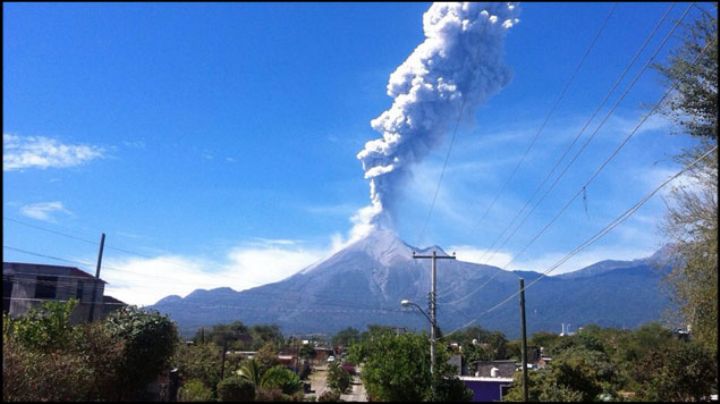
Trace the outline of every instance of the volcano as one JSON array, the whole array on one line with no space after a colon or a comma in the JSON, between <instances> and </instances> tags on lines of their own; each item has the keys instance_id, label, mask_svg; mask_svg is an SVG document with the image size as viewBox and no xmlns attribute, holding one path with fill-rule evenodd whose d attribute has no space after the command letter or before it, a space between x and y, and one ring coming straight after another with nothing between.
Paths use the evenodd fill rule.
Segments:
<instances>
[{"instance_id":1,"label":"volcano","mask_svg":"<svg viewBox=\"0 0 720 404\"><path fill-rule=\"evenodd\" d=\"M448 255L441 247L416 248L400 240L392 231L379 229L322 261L314 264L281 281L242 291L236 291L227 287L209 290L197 289L184 298L174 295L162 299L150 308L169 315L179 326L181 332L188 337L201 327L240 320L246 324L270 323L279 325L285 334L334 333L348 326L362 330L372 324L402 327L422 331L429 327L427 319L416 310L401 308L400 301L407 298L426 309L430 287L431 260L414 260L411 253ZM664 310L671 307L670 299L661 292L661 278L670 269L658 259L659 253L651 257L629 261L603 261L569 274L544 277L525 292L528 332L559 330L562 322L576 326L592 323L603 326L634 327L649 321L659 320ZM486 329L502 331L509 339L519 336L519 310L517 296L491 312L486 311L518 291L520 276L530 282L541 274L531 271L506 271L496 267L465 262L459 256L457 260L439 260L437 270L438 324L445 333L471 322Z\"/></svg>"}]
</instances>

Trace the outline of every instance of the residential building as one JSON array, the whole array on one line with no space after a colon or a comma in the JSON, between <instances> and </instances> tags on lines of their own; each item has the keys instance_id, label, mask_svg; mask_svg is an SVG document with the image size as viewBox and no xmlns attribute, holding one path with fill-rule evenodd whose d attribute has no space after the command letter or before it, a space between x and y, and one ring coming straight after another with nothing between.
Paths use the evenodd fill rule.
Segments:
<instances>
[{"instance_id":1,"label":"residential building","mask_svg":"<svg viewBox=\"0 0 720 404\"><path fill-rule=\"evenodd\" d=\"M104 296L105 281L99 279L75 267L27 263L3 262L3 311L13 317L21 316L31 308L50 300L65 301L75 297L79 303L71 315L70 321L74 324L89 321L92 312L92 320L104 318L108 313L126 304L109 296Z\"/></svg>"},{"instance_id":2,"label":"residential building","mask_svg":"<svg viewBox=\"0 0 720 404\"><path fill-rule=\"evenodd\" d=\"M491 377L495 378L497 377L512 378L516 370L516 362L513 360L497 360L493 361L482 361L474 363L474 366L471 371L471 375L478 377Z\"/></svg>"},{"instance_id":3,"label":"residential building","mask_svg":"<svg viewBox=\"0 0 720 404\"><path fill-rule=\"evenodd\" d=\"M501 401L503 396L504 396L512 385L513 381L513 377L487 377L465 376L459 376L459 378L465 385L467 387L473 391L473 396L471 401L476 402L480 402Z\"/></svg>"}]
</instances>

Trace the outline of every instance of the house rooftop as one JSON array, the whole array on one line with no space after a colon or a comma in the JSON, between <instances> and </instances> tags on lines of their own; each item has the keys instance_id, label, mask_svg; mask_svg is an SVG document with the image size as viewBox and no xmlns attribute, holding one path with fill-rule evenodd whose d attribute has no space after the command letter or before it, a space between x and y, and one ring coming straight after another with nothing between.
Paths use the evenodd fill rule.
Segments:
<instances>
[{"instance_id":1,"label":"house rooftop","mask_svg":"<svg viewBox=\"0 0 720 404\"><path fill-rule=\"evenodd\" d=\"M514 378L502 377L486 377L466 376L458 376L459 380L464 381L488 382L513 382Z\"/></svg>"},{"instance_id":2,"label":"house rooftop","mask_svg":"<svg viewBox=\"0 0 720 404\"><path fill-rule=\"evenodd\" d=\"M97 279L90 274L76 267L30 263L8 262L3 262L3 275L30 275L51 276L56 274L59 277L64 277L85 278L89 280L98 281L104 283L108 283L101 279Z\"/></svg>"},{"instance_id":3,"label":"house rooftop","mask_svg":"<svg viewBox=\"0 0 720 404\"><path fill-rule=\"evenodd\" d=\"M103 303L108 304L117 304L126 305L126 303L119 300L113 297L108 295L104 295L103 298Z\"/></svg>"}]
</instances>

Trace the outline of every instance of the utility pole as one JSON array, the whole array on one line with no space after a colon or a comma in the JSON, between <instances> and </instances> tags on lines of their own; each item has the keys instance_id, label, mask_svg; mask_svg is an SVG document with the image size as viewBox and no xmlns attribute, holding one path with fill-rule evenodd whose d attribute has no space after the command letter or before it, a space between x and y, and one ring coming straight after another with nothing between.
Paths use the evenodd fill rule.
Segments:
<instances>
[{"instance_id":1,"label":"utility pole","mask_svg":"<svg viewBox=\"0 0 720 404\"><path fill-rule=\"evenodd\" d=\"M94 284L88 322L92 322L94 319L94 315L96 303L97 295L97 285L100 280L99 274L100 275L101 266L104 247L105 237L105 233L101 233L101 238L96 269L96 281Z\"/></svg>"},{"instance_id":2,"label":"utility pole","mask_svg":"<svg viewBox=\"0 0 720 404\"><path fill-rule=\"evenodd\" d=\"M431 274L431 290L429 298L431 330L431 335L430 339L431 345L430 351L431 361L430 367L431 377L431 385L432 395L431 399L435 400L435 387L434 378L435 360L436 330L437 326L436 313L436 270L437 266L436 263L437 259L455 259L455 256L437 256L436 250L433 250L432 255L417 255L413 251L413 259L432 259Z\"/></svg>"},{"instance_id":3,"label":"utility pole","mask_svg":"<svg viewBox=\"0 0 720 404\"><path fill-rule=\"evenodd\" d=\"M528 385L527 362L527 348L526 327L525 304L524 283L524 279L519 279L520 285L520 300L521 322L522 344L522 349L521 353L522 357L523 383L523 394L524 402L528 402Z\"/></svg>"},{"instance_id":4,"label":"utility pole","mask_svg":"<svg viewBox=\"0 0 720 404\"><path fill-rule=\"evenodd\" d=\"M227 340L226 338L223 342L221 357L221 375L220 380L224 380L224 376L225 360L227 348Z\"/></svg>"}]
</instances>

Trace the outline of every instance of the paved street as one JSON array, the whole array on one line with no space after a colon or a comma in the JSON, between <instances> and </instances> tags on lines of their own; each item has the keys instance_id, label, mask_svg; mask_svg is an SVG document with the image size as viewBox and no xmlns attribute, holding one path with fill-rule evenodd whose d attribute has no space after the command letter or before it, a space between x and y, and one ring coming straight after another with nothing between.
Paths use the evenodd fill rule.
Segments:
<instances>
[{"instance_id":1,"label":"paved street","mask_svg":"<svg viewBox=\"0 0 720 404\"><path fill-rule=\"evenodd\" d=\"M343 401L366 402L367 401L366 392L364 386L363 386L359 376L352 376L351 387L351 391L347 394L340 395Z\"/></svg>"},{"instance_id":2,"label":"paved street","mask_svg":"<svg viewBox=\"0 0 720 404\"><path fill-rule=\"evenodd\" d=\"M311 389L315 392L307 394L308 397L312 396L319 397L323 394L324 391L329 389L326 384L327 372L327 366L318 366L314 370L310 375L309 378L311 385ZM359 376L353 376L351 382L351 390L346 394L341 395L341 400L352 402L365 402L367 401L365 389L361 382Z\"/></svg>"}]
</instances>

